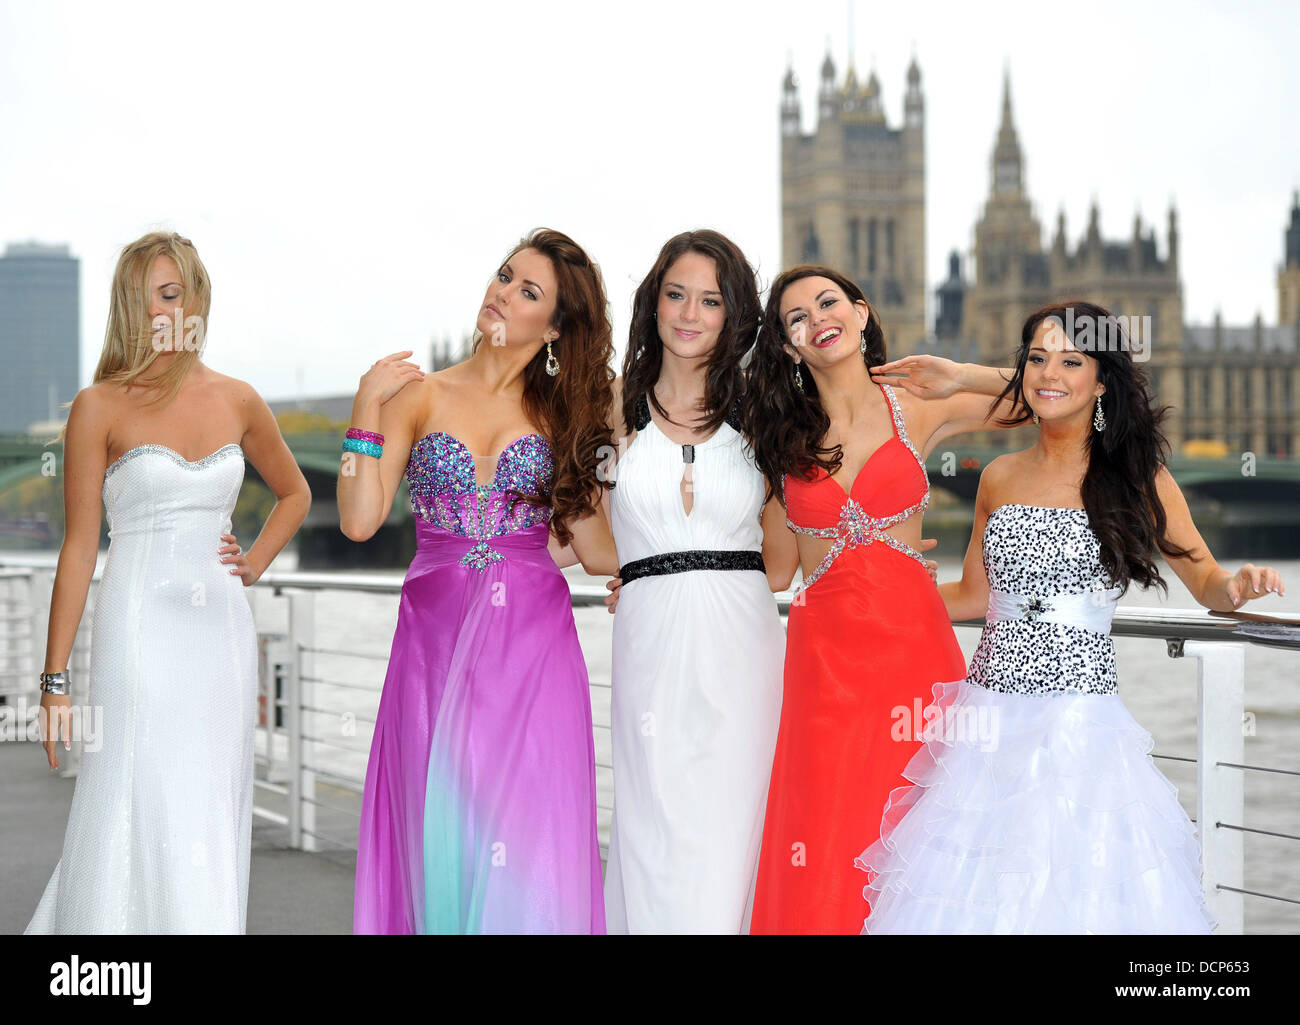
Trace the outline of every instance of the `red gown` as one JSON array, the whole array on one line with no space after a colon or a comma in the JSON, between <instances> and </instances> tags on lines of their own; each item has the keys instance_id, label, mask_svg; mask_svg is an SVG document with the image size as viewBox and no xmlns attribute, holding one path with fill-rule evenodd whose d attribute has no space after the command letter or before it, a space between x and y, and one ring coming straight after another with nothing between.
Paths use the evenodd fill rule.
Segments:
<instances>
[{"instance_id":1,"label":"red gown","mask_svg":"<svg viewBox=\"0 0 1300 1025\"><path fill-rule=\"evenodd\" d=\"M847 492L820 468L809 481L787 476L783 487L789 526L796 531L835 540L825 559L802 585L789 612L782 712L769 792L751 925L752 933L859 933L870 908L862 893L867 880L853 860L879 837L881 817L892 789L909 785L901 773L920 745L921 709L931 703L933 683L964 680L967 667L942 601L920 554L883 531L928 506L929 488L923 462L911 444L893 389L881 386L891 408L895 435L874 452Z\"/></svg>"}]
</instances>

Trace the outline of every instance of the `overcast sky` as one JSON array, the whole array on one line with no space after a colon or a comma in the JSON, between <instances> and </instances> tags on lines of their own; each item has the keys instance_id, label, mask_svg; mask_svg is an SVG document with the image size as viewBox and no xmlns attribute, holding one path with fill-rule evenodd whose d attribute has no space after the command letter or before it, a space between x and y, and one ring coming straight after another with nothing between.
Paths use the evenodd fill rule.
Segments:
<instances>
[{"instance_id":1,"label":"overcast sky","mask_svg":"<svg viewBox=\"0 0 1300 1025\"><path fill-rule=\"evenodd\" d=\"M537 224L567 231L599 261L607 277L620 355L633 291L667 236L690 227L711 226L735 238L768 281L780 269L778 100L788 57L801 81L806 131L812 128L818 68L828 43L842 77L850 48L848 0L653 3L501 2L458 9L450 4L234 2L200 5L122 0L110 3L0 1L0 241L67 242L82 264L82 383L87 383L100 351L112 268L121 245L158 226L193 238L215 282L207 362L253 383L267 399L350 391L375 357L471 329L486 280L513 241ZM1008 66L1029 191L1048 240L1063 206L1072 245L1084 231L1090 200L1100 202L1103 235L1127 240L1136 211L1156 224L1163 255L1168 204L1178 205L1185 308L1190 321L1276 319L1275 279L1293 190L1300 186L1300 16L1294 3L859 3L852 38L860 79L876 67L890 124L900 123L906 65L915 51L926 99L928 288L943 278L949 249L968 251L988 186L1004 68Z\"/></svg>"}]
</instances>

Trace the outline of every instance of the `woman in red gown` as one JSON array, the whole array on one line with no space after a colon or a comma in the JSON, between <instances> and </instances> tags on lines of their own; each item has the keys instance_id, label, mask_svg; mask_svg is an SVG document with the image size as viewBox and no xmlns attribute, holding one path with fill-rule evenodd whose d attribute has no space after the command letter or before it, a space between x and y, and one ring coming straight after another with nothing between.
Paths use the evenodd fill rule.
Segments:
<instances>
[{"instance_id":1,"label":"woman in red gown","mask_svg":"<svg viewBox=\"0 0 1300 1025\"><path fill-rule=\"evenodd\" d=\"M963 365L957 373L970 393L940 395L919 371L904 383L902 395L886 382L882 372L907 369L905 360L887 366L881 322L856 283L829 268L804 266L782 273L772 287L750 370L747 413L756 458L772 489L783 493L789 526L797 533L804 579L790 610L781 719L768 799L751 926L753 933L859 933L869 909L854 858L876 839L889 792L907 783L901 772L920 745L921 709L930 704L934 685L964 680L967 668L940 597L921 553L921 514L930 502L923 455L950 434L997 426L993 399L1006 384L999 370Z\"/></svg>"}]
</instances>

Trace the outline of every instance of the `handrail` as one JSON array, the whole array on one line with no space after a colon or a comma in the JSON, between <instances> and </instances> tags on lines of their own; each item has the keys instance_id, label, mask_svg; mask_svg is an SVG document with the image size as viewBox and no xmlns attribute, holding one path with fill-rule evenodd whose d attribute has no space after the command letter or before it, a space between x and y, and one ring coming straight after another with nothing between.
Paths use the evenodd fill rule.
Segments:
<instances>
[{"instance_id":1,"label":"handrail","mask_svg":"<svg viewBox=\"0 0 1300 1025\"><path fill-rule=\"evenodd\" d=\"M1168 655L1197 662L1197 757L1152 755L1197 766L1196 810L1206 899L1223 932L1243 931L1243 894L1296 905L1297 898L1245 888L1242 836L1246 833L1300 842L1295 834L1244 826L1243 769L1296 776L1298 770L1245 764L1244 736L1245 644L1300 651L1300 619L1253 614L1120 606L1113 615L1112 635L1166 640ZM314 717L339 714L315 688L319 686L369 692L377 699L381 689L317 675L315 657L344 655L383 662L383 654L315 646L315 595L324 591L399 595L406 575L400 572L271 571L253 585L287 601L288 633L259 633L259 695L268 716L256 760L268 775L255 785L284 799L287 815L256 805L258 817L287 827L290 847L317 851L318 841L347 849L355 845L317 830L317 809L345 815L349 810L317 797L317 784L361 794L362 782L317 761L316 752L334 751L364 757L366 745L354 746L329 738ZM0 556L0 579L12 604L12 587L25 585L27 614L0 616L0 641L34 639L48 610L48 593L56 567L48 557ZM609 593L604 586L568 581L573 607L602 607ZM39 657L31 643L10 650L9 658L34 665ZM787 615L796 596L786 590L773 596L780 612ZM89 660L83 630L79 629L72 659ZM374 726L369 715L352 708L345 711L351 721ZM36 677L17 668L0 671L0 679ZM75 744L66 768L75 775L79 745ZM955 622L953 627L982 628L984 619ZM608 679L590 679L591 688L609 689ZM34 683L22 691L0 687L0 694L34 690ZM608 761L598 760L598 772L609 773ZM19 633L13 626L27 620L30 629ZM608 731L608 725L593 721L595 731ZM597 801L602 814L611 809ZM284 715L281 725L272 710Z\"/></svg>"},{"instance_id":2,"label":"handrail","mask_svg":"<svg viewBox=\"0 0 1300 1025\"><path fill-rule=\"evenodd\" d=\"M1112 626L1112 636L1160 638L1172 642L1190 640L1233 641L1300 651L1300 620L1245 612L1222 613L1199 609L1167 608L1158 609L1121 605L1116 609ZM403 572L272 571L266 571L253 586L271 588L277 596L286 589L308 591L339 590L381 594L399 594L404 580ZM54 566L47 560L21 556L0 556L0 578L26 576L33 569L53 570ZM574 607L602 606L609 593L604 586L568 582ZM795 595L788 590L774 594L780 613L787 614ZM984 625L984 619L970 619L952 623L956 626L980 628ZM99 580L101 568L97 567L93 579Z\"/></svg>"}]
</instances>

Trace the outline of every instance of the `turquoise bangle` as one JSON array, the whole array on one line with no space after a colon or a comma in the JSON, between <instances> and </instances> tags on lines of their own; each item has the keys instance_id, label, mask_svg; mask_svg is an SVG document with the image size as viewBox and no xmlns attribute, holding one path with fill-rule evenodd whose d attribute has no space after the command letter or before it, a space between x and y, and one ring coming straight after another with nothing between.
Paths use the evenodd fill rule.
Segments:
<instances>
[{"instance_id":1,"label":"turquoise bangle","mask_svg":"<svg viewBox=\"0 0 1300 1025\"><path fill-rule=\"evenodd\" d=\"M343 451L350 451L379 458L382 456L383 446L370 441L348 438L343 441L342 447Z\"/></svg>"}]
</instances>

